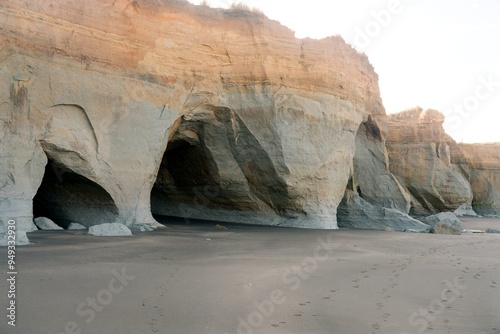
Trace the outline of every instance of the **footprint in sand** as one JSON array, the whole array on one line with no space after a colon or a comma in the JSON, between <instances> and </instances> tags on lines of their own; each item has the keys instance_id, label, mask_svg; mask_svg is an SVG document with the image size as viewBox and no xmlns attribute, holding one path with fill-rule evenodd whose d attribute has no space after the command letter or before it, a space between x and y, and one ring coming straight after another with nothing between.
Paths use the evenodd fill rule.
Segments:
<instances>
[{"instance_id":1,"label":"footprint in sand","mask_svg":"<svg viewBox=\"0 0 500 334\"><path fill-rule=\"evenodd\" d=\"M377 306L377 310L379 310L383 308L384 304L380 302L376 304Z\"/></svg>"}]
</instances>

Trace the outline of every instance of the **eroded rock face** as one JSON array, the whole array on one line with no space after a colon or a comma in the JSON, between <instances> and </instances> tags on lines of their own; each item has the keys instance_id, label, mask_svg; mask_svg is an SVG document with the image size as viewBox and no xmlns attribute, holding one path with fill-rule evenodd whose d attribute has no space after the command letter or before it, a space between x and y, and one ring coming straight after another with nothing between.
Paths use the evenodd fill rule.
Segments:
<instances>
[{"instance_id":1,"label":"eroded rock face","mask_svg":"<svg viewBox=\"0 0 500 334\"><path fill-rule=\"evenodd\" d=\"M431 233L439 234L443 234L460 235L462 231L462 223L456 215L452 212L444 212L422 218L422 222L431 226Z\"/></svg>"},{"instance_id":2,"label":"eroded rock face","mask_svg":"<svg viewBox=\"0 0 500 334\"><path fill-rule=\"evenodd\" d=\"M451 138L445 134L443 127L444 116L435 110L424 110L419 107L396 114L389 115L389 127L386 145L389 154L390 170L406 188L411 195L411 206L410 215L424 216L444 211L454 211L462 205L470 205L472 200L472 191L468 181L463 175L460 166L451 163L450 144L455 144Z\"/></svg>"},{"instance_id":3,"label":"eroded rock face","mask_svg":"<svg viewBox=\"0 0 500 334\"><path fill-rule=\"evenodd\" d=\"M245 110L237 112L229 107L216 107L210 103L203 104L184 116L170 139L153 192L154 196L152 208L154 213L192 218L201 218L300 227L336 228L336 209L349 172L347 149L354 151L354 138L350 135L338 137L340 123L331 111L350 107L345 102L320 95L282 88L280 92L251 95L259 101L248 101L247 108L255 112ZM245 95L239 95L240 102L245 99ZM331 143L326 146L319 143Z\"/></svg>"},{"instance_id":4,"label":"eroded rock face","mask_svg":"<svg viewBox=\"0 0 500 334\"><path fill-rule=\"evenodd\" d=\"M389 170L389 162L385 143L387 132L387 117L383 115L374 116L368 115L367 119L362 122L356 134L356 149L351 169L351 173L344 197L339 205L337 216L339 227L360 228L382 230L386 228L399 231L403 231L409 229L423 231L422 224L407 215L410 209L410 196L396 178Z\"/></svg>"},{"instance_id":5,"label":"eroded rock face","mask_svg":"<svg viewBox=\"0 0 500 334\"><path fill-rule=\"evenodd\" d=\"M6 172L0 175L0 207L3 216L19 218L28 229L33 216L32 201L36 194L36 210L46 211L63 227L73 221L87 226L112 221L131 226L141 225L156 226L150 207L150 195L153 188L153 209L156 213L237 221L290 226L336 228L336 209L344 193L355 149L355 134L362 120L384 114L378 90L377 77L367 59L336 37L322 40L296 39L290 30L258 14L237 10L227 11L194 6L177 1L160 2L116 0L75 2L6 0L1 4L0 98L2 137L0 164ZM405 207L404 201L398 198L394 206Z\"/></svg>"},{"instance_id":6,"label":"eroded rock face","mask_svg":"<svg viewBox=\"0 0 500 334\"><path fill-rule=\"evenodd\" d=\"M375 206L366 201L353 191L347 190L345 195L338 209L339 227L362 229L408 232L421 232L425 233L430 231L430 226L423 223L396 209L379 206Z\"/></svg>"},{"instance_id":7,"label":"eroded rock face","mask_svg":"<svg viewBox=\"0 0 500 334\"><path fill-rule=\"evenodd\" d=\"M455 164L459 165L462 171L470 181L471 186L474 197L472 203L474 211L480 215L489 216L487 215L500 216L500 143L480 144L470 144L460 143L452 152L452 159Z\"/></svg>"},{"instance_id":8,"label":"eroded rock face","mask_svg":"<svg viewBox=\"0 0 500 334\"><path fill-rule=\"evenodd\" d=\"M30 112L30 105L25 81L10 79L10 86L6 80L0 80L0 91L2 92L3 102L0 106L0 164L0 199L1 225L6 227L9 220L15 220L16 230L31 231L38 230L33 222L32 201L42 179L44 167L47 161L40 144L37 140L32 127L28 119ZM1 73L4 68L0 68Z\"/></svg>"},{"instance_id":9,"label":"eroded rock face","mask_svg":"<svg viewBox=\"0 0 500 334\"><path fill-rule=\"evenodd\" d=\"M410 208L410 196L401 185L389 169L389 162L387 150L385 144L387 133L387 119L385 115L379 116L376 120L370 116L360 126L357 132L356 139L356 149L353 161L352 187L363 199L376 206L396 209L404 213L408 213Z\"/></svg>"},{"instance_id":10,"label":"eroded rock face","mask_svg":"<svg viewBox=\"0 0 500 334\"><path fill-rule=\"evenodd\" d=\"M476 212L474 210L471 205L462 204L459 208L454 211L454 214L458 217L467 216L476 217L478 216Z\"/></svg>"}]
</instances>

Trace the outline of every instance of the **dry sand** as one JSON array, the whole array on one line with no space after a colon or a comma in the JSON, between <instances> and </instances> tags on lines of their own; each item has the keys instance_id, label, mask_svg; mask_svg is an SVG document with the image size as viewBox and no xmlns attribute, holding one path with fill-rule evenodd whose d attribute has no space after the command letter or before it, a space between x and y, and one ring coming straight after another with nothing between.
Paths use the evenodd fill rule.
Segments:
<instances>
[{"instance_id":1,"label":"dry sand","mask_svg":"<svg viewBox=\"0 0 500 334\"><path fill-rule=\"evenodd\" d=\"M40 231L28 234L34 245L18 248L17 324L15 328L8 326L5 314L0 327L0 333L95 333L201 333L382 333L500 333L500 234L471 234L456 236L351 230L328 231L233 225L223 224L230 229L215 228L215 223L192 222L189 226L179 222L159 231L138 234L132 237L91 237L79 231ZM500 220L466 219L466 228L477 226L500 227ZM7 283L1 279L2 305L7 305ZM6 276L4 247L2 251L2 277Z\"/></svg>"}]
</instances>

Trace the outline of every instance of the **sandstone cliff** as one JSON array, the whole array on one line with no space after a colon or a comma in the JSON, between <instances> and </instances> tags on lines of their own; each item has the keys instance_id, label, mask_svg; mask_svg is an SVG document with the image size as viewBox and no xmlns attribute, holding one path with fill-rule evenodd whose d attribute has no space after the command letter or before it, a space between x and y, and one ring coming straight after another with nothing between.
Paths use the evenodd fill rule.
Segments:
<instances>
[{"instance_id":1,"label":"sandstone cliff","mask_svg":"<svg viewBox=\"0 0 500 334\"><path fill-rule=\"evenodd\" d=\"M412 230L422 232L429 231L428 226L408 216L410 208L410 196L394 175L390 172L388 154L385 144L387 133L387 116L380 116L376 118L369 115L367 119L362 122L356 134L356 148L351 169L351 175L343 199L339 205L337 217L339 227L372 229L383 230L387 227L397 231Z\"/></svg>"},{"instance_id":2,"label":"sandstone cliff","mask_svg":"<svg viewBox=\"0 0 500 334\"><path fill-rule=\"evenodd\" d=\"M390 170L406 188L411 195L411 214L417 216L423 216L444 211L454 211L463 204L470 205L473 196L469 182L461 172L460 167L451 162L450 145L457 145L450 137L446 135L443 128L444 116L435 110L424 110L418 107L396 114L388 115L389 128L386 145L389 154Z\"/></svg>"},{"instance_id":3,"label":"sandstone cliff","mask_svg":"<svg viewBox=\"0 0 500 334\"><path fill-rule=\"evenodd\" d=\"M464 175L469 179L473 194L472 207L478 214L487 216L489 215L500 216L500 143L476 144L470 144L460 143L451 149L451 153L452 162L459 165Z\"/></svg>"},{"instance_id":4,"label":"sandstone cliff","mask_svg":"<svg viewBox=\"0 0 500 334\"><path fill-rule=\"evenodd\" d=\"M113 0L65 1L35 1L7 0L0 3L0 111L1 141L0 209L2 220L19 219L30 230L33 213L47 216L63 226L76 222L86 225L115 221L131 226L156 224L151 214L150 198L154 213L289 226L336 228L336 209L344 194L355 151L355 135L362 121L381 117L384 113L378 90L377 77L367 59L337 37L322 40L296 39L291 31L259 14L240 10L224 10L196 7L180 1ZM404 208L404 196L400 194L394 204ZM384 172L381 178L390 179Z\"/></svg>"}]
</instances>

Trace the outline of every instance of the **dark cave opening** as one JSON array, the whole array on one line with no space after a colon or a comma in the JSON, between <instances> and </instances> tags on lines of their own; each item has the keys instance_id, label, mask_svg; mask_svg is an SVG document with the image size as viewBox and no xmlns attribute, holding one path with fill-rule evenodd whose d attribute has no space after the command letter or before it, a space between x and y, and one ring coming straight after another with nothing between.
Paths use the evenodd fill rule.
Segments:
<instances>
[{"instance_id":1,"label":"dark cave opening","mask_svg":"<svg viewBox=\"0 0 500 334\"><path fill-rule=\"evenodd\" d=\"M46 217L50 219L60 226L65 228L72 222L79 223L85 226L89 226L104 223L110 223L114 221L118 215L118 210L113 200L107 191L99 185L85 177L70 170L53 160L49 158L41 184L33 200L33 210L34 218L41 217Z\"/></svg>"},{"instance_id":2,"label":"dark cave opening","mask_svg":"<svg viewBox=\"0 0 500 334\"><path fill-rule=\"evenodd\" d=\"M156 180L151 193L151 210L160 222L179 222L180 220L174 218L180 218L187 222L196 210L198 218L201 212L211 206L216 206L216 198L219 194L219 178L217 168L207 148L198 142L190 142L180 139L175 139L168 143L167 148L163 156Z\"/></svg>"},{"instance_id":3,"label":"dark cave opening","mask_svg":"<svg viewBox=\"0 0 500 334\"><path fill-rule=\"evenodd\" d=\"M181 221L188 224L194 217L203 218L208 209L217 207L221 204L217 200L220 190L218 169L208 149L202 141L190 141L178 138L178 133L167 145L151 194L151 211L158 221L165 223L177 223Z\"/></svg>"},{"instance_id":4,"label":"dark cave opening","mask_svg":"<svg viewBox=\"0 0 500 334\"><path fill-rule=\"evenodd\" d=\"M185 141L176 141L168 146L162 162L162 167L166 168L170 174L175 185L180 190L189 191L197 187L217 184L216 179L216 167L200 145L192 145Z\"/></svg>"}]
</instances>

